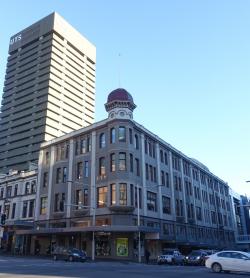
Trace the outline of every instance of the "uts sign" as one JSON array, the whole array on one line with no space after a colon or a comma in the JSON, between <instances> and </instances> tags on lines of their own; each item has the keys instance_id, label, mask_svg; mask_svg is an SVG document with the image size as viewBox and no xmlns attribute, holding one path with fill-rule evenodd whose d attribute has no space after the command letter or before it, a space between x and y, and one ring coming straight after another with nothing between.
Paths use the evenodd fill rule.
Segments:
<instances>
[{"instance_id":1,"label":"uts sign","mask_svg":"<svg viewBox=\"0 0 250 278\"><path fill-rule=\"evenodd\" d=\"M21 34L18 35L10 39L10 45L12 45L17 42L21 40L22 37Z\"/></svg>"}]
</instances>

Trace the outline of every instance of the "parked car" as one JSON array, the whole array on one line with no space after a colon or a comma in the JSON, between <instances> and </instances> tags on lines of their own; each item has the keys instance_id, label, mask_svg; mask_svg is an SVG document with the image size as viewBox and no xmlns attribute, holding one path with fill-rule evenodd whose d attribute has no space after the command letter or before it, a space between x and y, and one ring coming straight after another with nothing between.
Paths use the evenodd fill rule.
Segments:
<instances>
[{"instance_id":1,"label":"parked car","mask_svg":"<svg viewBox=\"0 0 250 278\"><path fill-rule=\"evenodd\" d=\"M204 251L202 250L195 250L193 251L189 254L189 255L185 257L185 263L191 265L205 265L205 257L209 255Z\"/></svg>"},{"instance_id":2,"label":"parked car","mask_svg":"<svg viewBox=\"0 0 250 278\"><path fill-rule=\"evenodd\" d=\"M56 247L52 253L53 259L53 260L57 260L60 259L72 262L75 261L85 262L86 260L86 253L85 251L74 248Z\"/></svg>"},{"instance_id":3,"label":"parked car","mask_svg":"<svg viewBox=\"0 0 250 278\"><path fill-rule=\"evenodd\" d=\"M157 259L157 262L159 265L164 264L183 264L184 262L184 256L177 250L165 250L162 255L159 255Z\"/></svg>"},{"instance_id":4,"label":"parked car","mask_svg":"<svg viewBox=\"0 0 250 278\"><path fill-rule=\"evenodd\" d=\"M213 271L218 273L222 271L228 272L233 271L238 272L236 271L243 272L249 272L250 274L250 254L246 252L236 251L222 251L208 257L205 264L207 268L211 268Z\"/></svg>"}]
</instances>

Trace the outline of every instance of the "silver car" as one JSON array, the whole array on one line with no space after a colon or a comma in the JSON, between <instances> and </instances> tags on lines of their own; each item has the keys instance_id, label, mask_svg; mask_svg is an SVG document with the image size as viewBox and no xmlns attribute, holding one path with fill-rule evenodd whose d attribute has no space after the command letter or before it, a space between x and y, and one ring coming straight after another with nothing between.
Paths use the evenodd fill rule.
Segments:
<instances>
[{"instance_id":1,"label":"silver car","mask_svg":"<svg viewBox=\"0 0 250 278\"><path fill-rule=\"evenodd\" d=\"M208 257L206 260L205 264L207 268L211 268L213 271L218 273L222 271L229 272L249 272L250 274L250 254L246 252L236 251L222 251Z\"/></svg>"}]
</instances>

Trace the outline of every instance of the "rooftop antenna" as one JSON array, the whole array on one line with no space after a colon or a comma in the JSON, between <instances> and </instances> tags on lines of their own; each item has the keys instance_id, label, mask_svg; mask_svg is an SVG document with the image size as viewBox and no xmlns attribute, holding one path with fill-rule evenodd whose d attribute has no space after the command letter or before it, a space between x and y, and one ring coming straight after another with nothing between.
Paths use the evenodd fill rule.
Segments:
<instances>
[{"instance_id":1,"label":"rooftop antenna","mask_svg":"<svg viewBox=\"0 0 250 278\"><path fill-rule=\"evenodd\" d=\"M118 53L118 83L120 89L121 87L121 53Z\"/></svg>"}]
</instances>

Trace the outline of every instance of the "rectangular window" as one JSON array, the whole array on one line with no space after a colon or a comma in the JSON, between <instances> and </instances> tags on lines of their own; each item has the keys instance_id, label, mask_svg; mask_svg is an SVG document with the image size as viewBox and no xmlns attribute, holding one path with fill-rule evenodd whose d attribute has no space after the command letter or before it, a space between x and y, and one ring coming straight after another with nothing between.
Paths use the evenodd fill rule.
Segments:
<instances>
[{"instance_id":1,"label":"rectangular window","mask_svg":"<svg viewBox=\"0 0 250 278\"><path fill-rule=\"evenodd\" d=\"M77 205L76 209L80 209L79 208L78 206L82 204L82 191L80 190L76 190L75 199L75 204Z\"/></svg>"},{"instance_id":2,"label":"rectangular window","mask_svg":"<svg viewBox=\"0 0 250 278\"><path fill-rule=\"evenodd\" d=\"M122 205L127 205L127 184L125 184L121 183L119 187L119 204Z\"/></svg>"},{"instance_id":3,"label":"rectangular window","mask_svg":"<svg viewBox=\"0 0 250 278\"><path fill-rule=\"evenodd\" d=\"M100 158L99 159L99 174L100 176L104 176L106 174L105 163L105 159L106 158L102 157Z\"/></svg>"},{"instance_id":4,"label":"rectangular window","mask_svg":"<svg viewBox=\"0 0 250 278\"><path fill-rule=\"evenodd\" d=\"M169 174L167 173L165 173L165 177L166 177L165 181L166 187L169 187L170 185L169 178Z\"/></svg>"},{"instance_id":5,"label":"rectangular window","mask_svg":"<svg viewBox=\"0 0 250 278\"><path fill-rule=\"evenodd\" d=\"M126 171L126 153L119 153L119 170L122 171Z\"/></svg>"},{"instance_id":6,"label":"rectangular window","mask_svg":"<svg viewBox=\"0 0 250 278\"><path fill-rule=\"evenodd\" d=\"M55 194L54 205L54 211L57 212L59 211L60 202L59 193L57 193Z\"/></svg>"},{"instance_id":7,"label":"rectangular window","mask_svg":"<svg viewBox=\"0 0 250 278\"><path fill-rule=\"evenodd\" d=\"M86 140L85 139L81 139L80 142L80 154L82 154L86 153Z\"/></svg>"},{"instance_id":8,"label":"rectangular window","mask_svg":"<svg viewBox=\"0 0 250 278\"><path fill-rule=\"evenodd\" d=\"M135 187L135 207L138 207L138 195L137 197L138 193L138 187ZM139 190L139 208L142 208L142 191L140 187Z\"/></svg>"},{"instance_id":9,"label":"rectangular window","mask_svg":"<svg viewBox=\"0 0 250 278\"><path fill-rule=\"evenodd\" d=\"M83 203L86 207L88 204L88 189L85 188L83 191Z\"/></svg>"},{"instance_id":10,"label":"rectangular window","mask_svg":"<svg viewBox=\"0 0 250 278\"><path fill-rule=\"evenodd\" d=\"M13 203L12 208L11 218L14 219L15 217L16 203Z\"/></svg>"},{"instance_id":11,"label":"rectangular window","mask_svg":"<svg viewBox=\"0 0 250 278\"><path fill-rule=\"evenodd\" d=\"M41 197L40 202L40 213L41 215L45 215L47 212L47 197Z\"/></svg>"},{"instance_id":12,"label":"rectangular window","mask_svg":"<svg viewBox=\"0 0 250 278\"><path fill-rule=\"evenodd\" d=\"M23 203L22 218L26 218L27 216L28 202L26 201L24 202Z\"/></svg>"},{"instance_id":13,"label":"rectangular window","mask_svg":"<svg viewBox=\"0 0 250 278\"><path fill-rule=\"evenodd\" d=\"M108 190L107 186L103 186L105 187L101 187L97 188L97 206L98 208L102 208L107 206L107 194Z\"/></svg>"},{"instance_id":14,"label":"rectangular window","mask_svg":"<svg viewBox=\"0 0 250 278\"><path fill-rule=\"evenodd\" d=\"M67 179L67 167L63 167L63 183L66 183Z\"/></svg>"},{"instance_id":15,"label":"rectangular window","mask_svg":"<svg viewBox=\"0 0 250 278\"><path fill-rule=\"evenodd\" d=\"M91 140L89 136L87 138L86 151L89 152L91 151Z\"/></svg>"},{"instance_id":16,"label":"rectangular window","mask_svg":"<svg viewBox=\"0 0 250 278\"><path fill-rule=\"evenodd\" d=\"M131 206L135 205L134 204L134 185L132 184L130 184L130 196Z\"/></svg>"},{"instance_id":17,"label":"rectangular window","mask_svg":"<svg viewBox=\"0 0 250 278\"><path fill-rule=\"evenodd\" d=\"M118 140L121 142L125 142L126 140L126 128L122 126L120 126L119 129L118 136Z\"/></svg>"},{"instance_id":18,"label":"rectangular window","mask_svg":"<svg viewBox=\"0 0 250 278\"><path fill-rule=\"evenodd\" d=\"M164 171L161 171L161 185L165 186L165 175Z\"/></svg>"},{"instance_id":19,"label":"rectangular window","mask_svg":"<svg viewBox=\"0 0 250 278\"><path fill-rule=\"evenodd\" d=\"M133 129L129 128L129 140L130 144L133 144L133 137L132 130Z\"/></svg>"},{"instance_id":20,"label":"rectangular window","mask_svg":"<svg viewBox=\"0 0 250 278\"><path fill-rule=\"evenodd\" d=\"M61 197L60 206L60 211L63 212L64 211L65 197L65 193L62 193Z\"/></svg>"},{"instance_id":21,"label":"rectangular window","mask_svg":"<svg viewBox=\"0 0 250 278\"><path fill-rule=\"evenodd\" d=\"M197 220L201 221L202 220L201 207L196 206L196 216Z\"/></svg>"},{"instance_id":22,"label":"rectangular window","mask_svg":"<svg viewBox=\"0 0 250 278\"><path fill-rule=\"evenodd\" d=\"M12 186L8 186L6 192L6 198L11 197L12 190Z\"/></svg>"},{"instance_id":23,"label":"rectangular window","mask_svg":"<svg viewBox=\"0 0 250 278\"><path fill-rule=\"evenodd\" d=\"M50 162L50 153L47 151L45 154L45 165L48 166Z\"/></svg>"},{"instance_id":24,"label":"rectangular window","mask_svg":"<svg viewBox=\"0 0 250 278\"><path fill-rule=\"evenodd\" d=\"M168 197L162 196L162 205L163 213L166 214L171 214L171 199Z\"/></svg>"},{"instance_id":25,"label":"rectangular window","mask_svg":"<svg viewBox=\"0 0 250 278\"><path fill-rule=\"evenodd\" d=\"M136 174L138 176L140 176L140 170L139 159L137 158L135 158L135 162Z\"/></svg>"},{"instance_id":26,"label":"rectangular window","mask_svg":"<svg viewBox=\"0 0 250 278\"><path fill-rule=\"evenodd\" d=\"M146 162L145 166L146 178L147 181L149 178L149 166Z\"/></svg>"},{"instance_id":27,"label":"rectangular window","mask_svg":"<svg viewBox=\"0 0 250 278\"><path fill-rule=\"evenodd\" d=\"M82 172L83 167L83 163L82 162L78 162L77 165L77 169L76 178L78 179L82 179L82 176L83 172L82 174L83 170Z\"/></svg>"},{"instance_id":28,"label":"rectangular window","mask_svg":"<svg viewBox=\"0 0 250 278\"><path fill-rule=\"evenodd\" d=\"M1 188L0 193L0 197L3 198L4 196L4 188Z\"/></svg>"},{"instance_id":29,"label":"rectangular window","mask_svg":"<svg viewBox=\"0 0 250 278\"><path fill-rule=\"evenodd\" d=\"M116 205L116 184L111 184L111 205Z\"/></svg>"},{"instance_id":30,"label":"rectangular window","mask_svg":"<svg viewBox=\"0 0 250 278\"><path fill-rule=\"evenodd\" d=\"M84 177L89 177L89 163L90 162L86 161L84 163Z\"/></svg>"},{"instance_id":31,"label":"rectangular window","mask_svg":"<svg viewBox=\"0 0 250 278\"><path fill-rule=\"evenodd\" d=\"M133 172L133 167L134 169L133 162L133 154L130 154L130 172Z\"/></svg>"},{"instance_id":32,"label":"rectangular window","mask_svg":"<svg viewBox=\"0 0 250 278\"><path fill-rule=\"evenodd\" d=\"M79 142L77 141L75 141L75 155L78 155L79 153Z\"/></svg>"},{"instance_id":33,"label":"rectangular window","mask_svg":"<svg viewBox=\"0 0 250 278\"><path fill-rule=\"evenodd\" d=\"M25 185L25 195L26 195L31 193L31 189L30 182L26 182Z\"/></svg>"},{"instance_id":34,"label":"rectangular window","mask_svg":"<svg viewBox=\"0 0 250 278\"><path fill-rule=\"evenodd\" d=\"M115 154L113 153L111 154L110 155L110 170L111 172L115 172L115 165L116 167L115 160Z\"/></svg>"},{"instance_id":35,"label":"rectangular window","mask_svg":"<svg viewBox=\"0 0 250 278\"><path fill-rule=\"evenodd\" d=\"M35 205L34 207L35 201L34 200L30 200L29 205L29 212L28 217L34 217L34 209Z\"/></svg>"},{"instance_id":36,"label":"rectangular window","mask_svg":"<svg viewBox=\"0 0 250 278\"><path fill-rule=\"evenodd\" d=\"M151 211L155 211L156 213L157 209L157 204L156 202L157 198L157 194L149 191L147 191L147 209Z\"/></svg>"},{"instance_id":37,"label":"rectangular window","mask_svg":"<svg viewBox=\"0 0 250 278\"><path fill-rule=\"evenodd\" d=\"M59 183L61 183L61 175L62 173L61 168L57 168L56 171L56 181L57 185Z\"/></svg>"}]
</instances>

